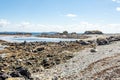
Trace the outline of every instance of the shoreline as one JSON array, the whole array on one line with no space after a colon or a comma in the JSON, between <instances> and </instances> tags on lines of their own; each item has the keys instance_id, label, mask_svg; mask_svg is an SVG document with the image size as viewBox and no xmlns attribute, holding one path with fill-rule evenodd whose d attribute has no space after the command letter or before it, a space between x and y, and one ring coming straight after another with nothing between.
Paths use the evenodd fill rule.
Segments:
<instances>
[{"instance_id":1,"label":"shoreline","mask_svg":"<svg viewBox=\"0 0 120 80\"><path fill-rule=\"evenodd\" d=\"M91 74L81 74L81 71L88 67L88 65L89 65L94 62L109 56L113 56L113 55L108 55L108 53L111 53L110 51L112 50L112 53L113 54L120 51L118 50L120 50L118 46L120 43L120 36L118 35L88 35L91 36L91 37L77 41L72 41L60 42L54 43L56 42L25 42L19 43L1 42L1 45L5 45L8 46L3 49L5 50L0 50L0 54L4 53L3 56L2 58L1 56L1 61L2 61L0 65L5 67L1 67L2 71L3 71L2 73L7 75L10 76L8 73L12 74L17 72L17 68L21 67L23 69L28 71L30 75L29 76L28 78L32 78L35 80L38 78L39 79L45 80L49 78L53 79L55 77L61 80L71 80L74 78L69 76L71 75L75 76L79 74L83 75L84 76L79 76L74 79L78 79L82 78L85 79L87 78L85 75L94 76ZM5 66L2 64L6 63L6 64L10 66ZM112 49L114 49L116 47L116 52ZM95 51L91 53L91 49ZM91 59L92 56L92 61L90 61ZM48 75L49 76L44 76L44 75ZM68 73L65 72L67 71ZM97 42L97 46L96 44ZM88 59L88 63L87 61ZM81 67L80 65L81 63ZM85 72L84 70L83 72ZM106 54L103 54L104 53ZM12 72L14 73L11 73Z\"/></svg>"}]
</instances>

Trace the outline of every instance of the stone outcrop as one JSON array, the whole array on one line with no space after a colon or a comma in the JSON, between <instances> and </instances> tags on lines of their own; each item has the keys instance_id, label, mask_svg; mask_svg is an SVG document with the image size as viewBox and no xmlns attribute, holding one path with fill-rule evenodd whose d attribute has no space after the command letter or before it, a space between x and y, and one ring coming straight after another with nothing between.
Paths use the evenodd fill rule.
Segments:
<instances>
[{"instance_id":1,"label":"stone outcrop","mask_svg":"<svg viewBox=\"0 0 120 80\"><path fill-rule=\"evenodd\" d=\"M97 30L94 30L90 31L85 31L84 34L103 34L103 32Z\"/></svg>"},{"instance_id":2,"label":"stone outcrop","mask_svg":"<svg viewBox=\"0 0 120 80\"><path fill-rule=\"evenodd\" d=\"M96 41L98 45L105 45L109 44L109 40L108 40L105 38L98 38Z\"/></svg>"},{"instance_id":3,"label":"stone outcrop","mask_svg":"<svg viewBox=\"0 0 120 80\"><path fill-rule=\"evenodd\" d=\"M120 36L111 36L107 38L109 41L110 42L116 41L120 41Z\"/></svg>"},{"instance_id":4,"label":"stone outcrop","mask_svg":"<svg viewBox=\"0 0 120 80\"><path fill-rule=\"evenodd\" d=\"M20 80L18 79L22 80L19 78L23 77L23 80L26 79L24 80L28 79L32 80L31 75L31 73L26 69L22 67L18 67L15 69L12 70L14 71L7 73L4 71L0 71L0 80ZM15 78L10 78L13 77L19 77L17 79Z\"/></svg>"}]
</instances>

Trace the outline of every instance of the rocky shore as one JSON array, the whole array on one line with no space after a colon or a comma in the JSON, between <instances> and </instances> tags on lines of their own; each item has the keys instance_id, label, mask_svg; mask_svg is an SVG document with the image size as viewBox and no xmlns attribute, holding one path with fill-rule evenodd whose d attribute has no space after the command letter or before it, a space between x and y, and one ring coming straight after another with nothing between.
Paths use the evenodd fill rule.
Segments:
<instances>
[{"instance_id":1,"label":"rocky shore","mask_svg":"<svg viewBox=\"0 0 120 80\"><path fill-rule=\"evenodd\" d=\"M74 42L70 41L72 42L60 42L56 43L52 42L31 42L27 43L27 42L20 43L16 43L2 42L1 45L8 46L3 49L5 50L1 50L0 53L1 55L5 55L0 57L0 65L1 73L0 78L4 80L10 77L25 77L23 78L32 80L31 75L31 73L35 73L38 72L43 71L59 64L64 63L68 60L74 57L74 55L73 53L81 50L85 48L85 47L89 47L91 46L87 44L83 46L79 41ZM23 73L21 73L21 69L23 72ZM24 75L23 74L24 72Z\"/></svg>"},{"instance_id":2,"label":"rocky shore","mask_svg":"<svg viewBox=\"0 0 120 80\"><path fill-rule=\"evenodd\" d=\"M67 42L67 41L60 42L54 43L56 42L26 42L26 41L22 43L13 43L2 41L0 41L0 44L4 46L7 46L2 50L0 50L0 80L43 80L73 80L73 79L92 80L89 78L90 79L86 79L88 78L84 75L80 73L85 72L88 65L98 60L112 55L105 55L99 54L99 47L101 47L105 45L110 45L106 47L108 48L112 45L113 46L113 43L118 42L120 41L120 37L118 34L117 36L113 35L101 35L104 37L102 37L98 35L91 35L93 36L86 39L82 39L78 41L71 41ZM96 58L100 56L103 56L99 58ZM114 45L116 47L119 45ZM104 50L100 52L103 52L104 54ZM85 74L88 75L88 74L89 73ZM93 60L92 58L93 56ZM94 59L95 57L95 61Z\"/></svg>"},{"instance_id":3,"label":"rocky shore","mask_svg":"<svg viewBox=\"0 0 120 80\"><path fill-rule=\"evenodd\" d=\"M120 45L119 39L120 41L120 36L106 36L108 37L97 38L95 43L97 43L97 46L92 48L87 48L81 51L74 53L75 54L73 58L72 58L68 61L67 62L53 67L53 68L46 70L42 71L44 72L39 72L32 75L35 78L41 80L73 80L104 80L119 79L119 54L120 50L119 43ZM91 49L95 50L92 53ZM117 71L118 69L118 73Z\"/></svg>"}]
</instances>

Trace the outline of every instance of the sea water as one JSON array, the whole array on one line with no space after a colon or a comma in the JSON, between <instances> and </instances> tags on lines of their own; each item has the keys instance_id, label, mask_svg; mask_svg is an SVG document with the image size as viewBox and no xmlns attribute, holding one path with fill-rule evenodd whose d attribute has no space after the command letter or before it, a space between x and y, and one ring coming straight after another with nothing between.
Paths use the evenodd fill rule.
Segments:
<instances>
[{"instance_id":1,"label":"sea water","mask_svg":"<svg viewBox=\"0 0 120 80\"><path fill-rule=\"evenodd\" d=\"M40 37L36 37L30 36L32 37L19 36L0 36L0 40L4 40L10 42L25 42L23 41L30 42L37 42L35 41L40 42L54 42L67 41L75 41L79 39L72 39L58 38L46 38Z\"/></svg>"}]
</instances>

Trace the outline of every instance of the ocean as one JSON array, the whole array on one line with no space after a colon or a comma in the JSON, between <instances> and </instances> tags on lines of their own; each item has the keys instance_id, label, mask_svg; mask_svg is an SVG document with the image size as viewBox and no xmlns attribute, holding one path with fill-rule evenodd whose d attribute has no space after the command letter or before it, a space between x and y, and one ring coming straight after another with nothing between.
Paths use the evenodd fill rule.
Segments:
<instances>
[{"instance_id":1,"label":"ocean","mask_svg":"<svg viewBox=\"0 0 120 80\"><path fill-rule=\"evenodd\" d=\"M0 40L4 40L10 42L25 42L23 41L30 42L37 42L35 41L40 42L54 42L67 41L75 41L79 39L71 39L57 38L49 38L37 37L31 36L31 37L17 36L0 36Z\"/></svg>"}]
</instances>

